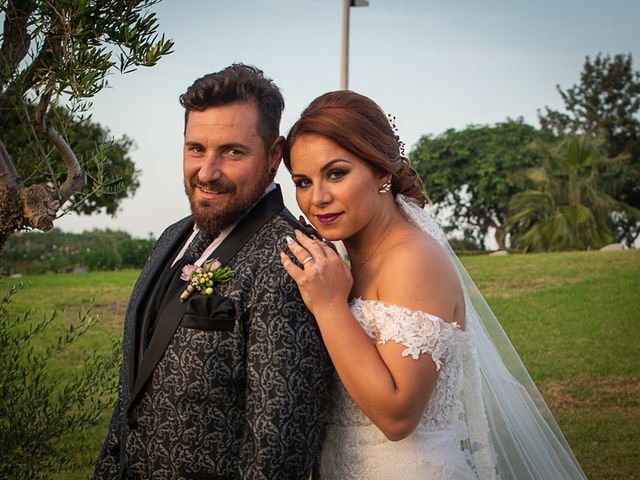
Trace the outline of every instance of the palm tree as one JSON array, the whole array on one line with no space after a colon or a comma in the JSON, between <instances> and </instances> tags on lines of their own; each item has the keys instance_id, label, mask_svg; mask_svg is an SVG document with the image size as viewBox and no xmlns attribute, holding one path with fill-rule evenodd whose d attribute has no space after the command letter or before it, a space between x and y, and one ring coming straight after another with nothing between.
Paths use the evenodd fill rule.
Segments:
<instances>
[{"instance_id":1,"label":"palm tree","mask_svg":"<svg viewBox=\"0 0 640 480\"><path fill-rule=\"evenodd\" d=\"M587 135L576 136L568 136L556 144L538 144L534 146L543 152L543 162L541 166L520 171L512 180L527 189L514 195L510 201L506 226L511 235L512 245L525 251L553 251L597 249L614 240L611 217L616 212L623 212L640 220L640 211L617 200L606 192L615 192L619 180L627 167L627 159L623 156L608 159L603 153L601 140Z\"/></svg>"}]
</instances>

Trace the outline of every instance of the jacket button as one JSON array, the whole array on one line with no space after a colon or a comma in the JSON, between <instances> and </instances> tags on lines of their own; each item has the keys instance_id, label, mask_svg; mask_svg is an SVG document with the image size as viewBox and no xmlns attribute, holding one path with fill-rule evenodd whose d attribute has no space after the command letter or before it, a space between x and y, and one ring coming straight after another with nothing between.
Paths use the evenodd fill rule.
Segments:
<instances>
[{"instance_id":1,"label":"jacket button","mask_svg":"<svg viewBox=\"0 0 640 480\"><path fill-rule=\"evenodd\" d=\"M129 418L127 422L129 428L132 429L136 429L138 425L138 424L137 420L133 418Z\"/></svg>"}]
</instances>

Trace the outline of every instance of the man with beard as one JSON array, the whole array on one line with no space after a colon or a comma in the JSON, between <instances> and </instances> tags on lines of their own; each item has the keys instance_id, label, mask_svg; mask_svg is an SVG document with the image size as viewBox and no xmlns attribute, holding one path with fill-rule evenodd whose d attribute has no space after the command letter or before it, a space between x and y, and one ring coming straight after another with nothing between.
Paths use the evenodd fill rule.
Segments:
<instances>
[{"instance_id":1,"label":"man with beard","mask_svg":"<svg viewBox=\"0 0 640 480\"><path fill-rule=\"evenodd\" d=\"M280 189L272 182L281 158L283 140L278 131L284 102L278 88L255 67L237 64L199 79L180 97L185 113L183 165L185 188L193 214L169 227L159 239L132 292L125 318L123 356L118 399L93 478L172 479L307 479L321 444L329 364L319 333L296 288L279 261L279 252L299 225L283 205Z\"/></svg>"}]
</instances>

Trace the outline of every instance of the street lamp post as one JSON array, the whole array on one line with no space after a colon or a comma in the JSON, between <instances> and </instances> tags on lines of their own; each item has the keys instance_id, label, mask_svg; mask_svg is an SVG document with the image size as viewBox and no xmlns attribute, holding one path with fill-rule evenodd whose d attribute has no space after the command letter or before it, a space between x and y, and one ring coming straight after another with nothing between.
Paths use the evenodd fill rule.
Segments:
<instances>
[{"instance_id":1,"label":"street lamp post","mask_svg":"<svg viewBox=\"0 0 640 480\"><path fill-rule=\"evenodd\" d=\"M369 1L365 0L343 0L342 34L342 49L341 62L340 85L340 90L346 90L348 87L348 72L349 64L348 66L349 44L349 23L350 7L365 7L369 5Z\"/></svg>"}]
</instances>

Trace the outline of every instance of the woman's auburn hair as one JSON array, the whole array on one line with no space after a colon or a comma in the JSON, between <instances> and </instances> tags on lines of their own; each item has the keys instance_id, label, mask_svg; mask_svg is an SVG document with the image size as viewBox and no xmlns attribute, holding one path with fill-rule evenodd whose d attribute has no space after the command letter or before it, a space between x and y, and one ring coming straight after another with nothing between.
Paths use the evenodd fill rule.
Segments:
<instances>
[{"instance_id":1,"label":"woman's auburn hair","mask_svg":"<svg viewBox=\"0 0 640 480\"><path fill-rule=\"evenodd\" d=\"M304 135L313 134L324 136L369 164L378 171L392 174L392 191L393 195L401 194L416 199L423 207L429 200L423 189L421 180L416 171L411 167L407 158L401 155L399 140L394 131L389 120L381 108L373 101L365 96L349 90L342 90L323 94L311 102L290 130L284 146L283 159L286 167L291 171L291 150L297 139Z\"/></svg>"}]
</instances>

